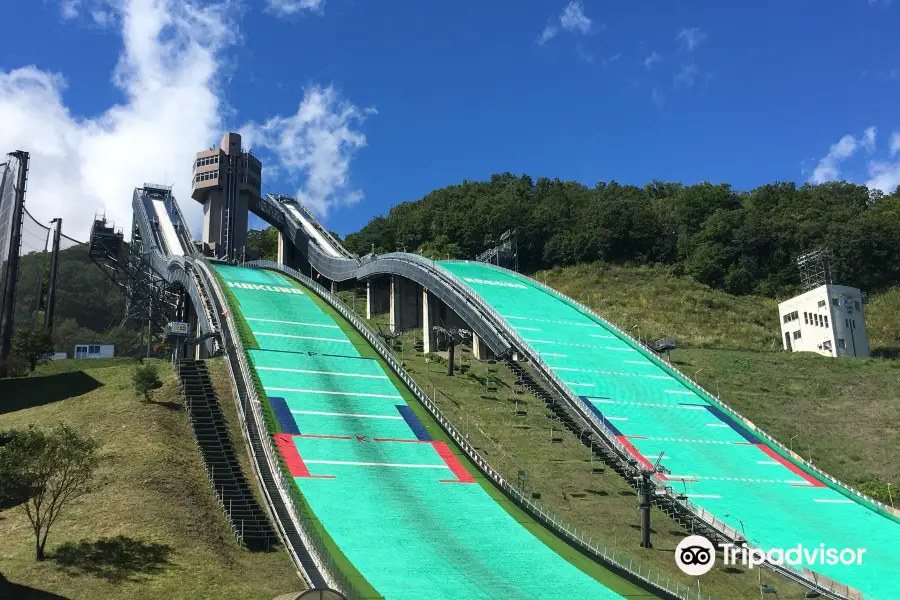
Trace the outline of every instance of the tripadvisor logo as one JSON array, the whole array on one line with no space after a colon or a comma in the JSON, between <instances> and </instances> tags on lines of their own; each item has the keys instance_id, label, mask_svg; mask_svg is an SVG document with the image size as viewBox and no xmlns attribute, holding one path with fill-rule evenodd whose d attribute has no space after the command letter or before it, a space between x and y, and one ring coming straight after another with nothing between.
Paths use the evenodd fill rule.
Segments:
<instances>
[{"instance_id":1,"label":"tripadvisor logo","mask_svg":"<svg viewBox=\"0 0 900 600\"><path fill-rule=\"evenodd\" d=\"M729 544L720 544L724 565L742 565L751 569L767 562L771 564L796 566L801 565L809 566L822 565L861 565L867 548L828 548L823 544L810 547L799 544L790 548L773 548L767 551L757 548L751 548L744 545ZM676 565L685 573L691 576L700 576L710 571L715 564L716 549L712 542L703 536L693 535L685 538L676 546L675 555Z\"/></svg>"},{"instance_id":2,"label":"tripadvisor logo","mask_svg":"<svg viewBox=\"0 0 900 600\"><path fill-rule=\"evenodd\" d=\"M692 576L704 575L711 570L715 562L715 546L704 536L693 535L685 538L677 545L675 552L675 560L678 567L686 574Z\"/></svg>"}]
</instances>

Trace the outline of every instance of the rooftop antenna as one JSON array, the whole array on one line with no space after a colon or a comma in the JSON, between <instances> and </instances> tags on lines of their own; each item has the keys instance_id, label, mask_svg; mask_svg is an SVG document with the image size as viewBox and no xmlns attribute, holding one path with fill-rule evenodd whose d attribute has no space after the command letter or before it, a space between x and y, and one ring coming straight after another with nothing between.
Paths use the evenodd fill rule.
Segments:
<instances>
[{"instance_id":1,"label":"rooftop antenna","mask_svg":"<svg viewBox=\"0 0 900 600\"><path fill-rule=\"evenodd\" d=\"M797 259L798 269L800 273L801 283L804 292L826 285L833 283L833 270L831 265L833 258L830 248L822 246L801 255Z\"/></svg>"}]
</instances>

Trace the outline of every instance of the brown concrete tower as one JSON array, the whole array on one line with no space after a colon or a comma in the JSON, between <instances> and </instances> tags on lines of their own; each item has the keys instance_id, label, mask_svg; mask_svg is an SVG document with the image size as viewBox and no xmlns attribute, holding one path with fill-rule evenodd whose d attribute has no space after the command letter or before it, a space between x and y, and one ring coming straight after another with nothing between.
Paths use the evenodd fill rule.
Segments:
<instances>
[{"instance_id":1,"label":"brown concrete tower","mask_svg":"<svg viewBox=\"0 0 900 600\"><path fill-rule=\"evenodd\" d=\"M241 258L244 250L248 224L248 209L259 205L261 185L261 163L259 159L241 148L241 136L236 133L225 133L219 146L197 153L193 168L192 197L203 204L204 212L202 238L205 251L219 258Z\"/></svg>"}]
</instances>

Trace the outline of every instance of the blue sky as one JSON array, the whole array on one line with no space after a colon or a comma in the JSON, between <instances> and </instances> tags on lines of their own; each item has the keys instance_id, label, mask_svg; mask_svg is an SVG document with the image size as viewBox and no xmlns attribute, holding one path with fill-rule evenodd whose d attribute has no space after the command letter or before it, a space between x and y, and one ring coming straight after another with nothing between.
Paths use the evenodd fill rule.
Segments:
<instances>
[{"instance_id":1,"label":"blue sky","mask_svg":"<svg viewBox=\"0 0 900 600\"><path fill-rule=\"evenodd\" d=\"M44 0L16 5L16 24L0 38L0 148L33 150L32 206L48 218L62 213L86 233L93 212L104 210L128 228L131 186L166 178L196 224L198 212L187 194L191 153L214 143L225 129L240 130L269 167L263 177L270 190L303 196L341 235L355 230L396 203L420 197L433 189L506 171L594 183L602 179L642 185L652 180L728 182L743 190L775 180L844 179L892 188L900 183L900 117L900 53L895 42L900 8L884 0L716 2L696 1L545 1L441 2L334 0L201 1L197 0Z\"/></svg>"}]
</instances>

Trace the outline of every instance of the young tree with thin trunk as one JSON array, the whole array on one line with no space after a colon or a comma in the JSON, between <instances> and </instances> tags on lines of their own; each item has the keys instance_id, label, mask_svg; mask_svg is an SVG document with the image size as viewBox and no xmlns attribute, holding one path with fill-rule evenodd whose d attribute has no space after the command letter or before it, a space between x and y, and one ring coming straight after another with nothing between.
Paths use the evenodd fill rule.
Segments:
<instances>
[{"instance_id":1,"label":"young tree with thin trunk","mask_svg":"<svg viewBox=\"0 0 900 600\"><path fill-rule=\"evenodd\" d=\"M52 429L40 429L32 425L23 430L16 430L0 433L4 442L0 447L0 477L7 477L17 482L18 499L31 524L35 540L35 557L39 562L45 558L45 547L50 530L65 509L94 488L94 476L99 463L98 443L91 438L78 434L70 425L62 424Z\"/></svg>"}]
</instances>

